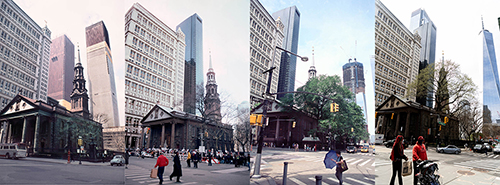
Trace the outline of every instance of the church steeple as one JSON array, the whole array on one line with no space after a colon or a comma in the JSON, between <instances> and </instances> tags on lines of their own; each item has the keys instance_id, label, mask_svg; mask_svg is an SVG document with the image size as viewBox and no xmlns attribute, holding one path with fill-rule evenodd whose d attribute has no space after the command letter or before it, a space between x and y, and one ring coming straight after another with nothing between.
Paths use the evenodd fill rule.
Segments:
<instances>
[{"instance_id":1,"label":"church steeple","mask_svg":"<svg viewBox=\"0 0 500 185\"><path fill-rule=\"evenodd\" d=\"M78 47L78 62L77 62L75 67L74 68L74 72L75 74L73 82L73 90L70 96L71 100L71 112L78 114L82 116L87 119L89 118L88 100L89 98L87 92L87 90L85 86L86 80L84 79L83 68L81 63L79 45Z\"/></svg>"},{"instance_id":2,"label":"church steeple","mask_svg":"<svg viewBox=\"0 0 500 185\"><path fill-rule=\"evenodd\" d=\"M215 73L213 67L212 68L211 52L209 52L209 58L210 56L209 65L209 69L207 73L206 95L205 98L204 102L205 108L205 113L203 113L203 116L208 119L214 120L220 123L221 119L220 102L219 95L217 91L217 84L215 78Z\"/></svg>"},{"instance_id":3,"label":"church steeple","mask_svg":"<svg viewBox=\"0 0 500 185\"><path fill-rule=\"evenodd\" d=\"M308 71L309 76L308 80L309 79L316 77L316 72L317 72L315 68L314 53L314 47L312 47L312 61L313 63L311 67L310 65L310 69Z\"/></svg>"}]
</instances>

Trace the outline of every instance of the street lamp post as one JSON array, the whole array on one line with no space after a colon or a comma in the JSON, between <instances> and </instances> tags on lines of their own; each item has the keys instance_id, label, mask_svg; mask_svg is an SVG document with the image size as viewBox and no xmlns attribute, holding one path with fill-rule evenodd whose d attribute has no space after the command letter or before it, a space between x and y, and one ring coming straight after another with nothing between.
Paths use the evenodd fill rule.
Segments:
<instances>
[{"instance_id":1,"label":"street lamp post","mask_svg":"<svg viewBox=\"0 0 500 185\"><path fill-rule=\"evenodd\" d=\"M278 46L275 46L273 54L273 56L270 69L263 72L264 73L265 73L269 72L268 80L265 94L264 95L265 98L263 104L263 118L261 119L268 121L267 114L267 108L271 94L270 91L272 78L273 70L277 67L274 67L274 61L276 53L276 49L278 49L295 56L301 58L302 61L307 62L309 58L305 57L302 57L296 54L286 50ZM259 131L257 155L256 156L254 172L253 178L259 178L261 177L260 172L260 167L261 157L263 145L263 140L264 136L263 133L265 129L265 124L262 124L262 126Z\"/></svg>"}]
</instances>

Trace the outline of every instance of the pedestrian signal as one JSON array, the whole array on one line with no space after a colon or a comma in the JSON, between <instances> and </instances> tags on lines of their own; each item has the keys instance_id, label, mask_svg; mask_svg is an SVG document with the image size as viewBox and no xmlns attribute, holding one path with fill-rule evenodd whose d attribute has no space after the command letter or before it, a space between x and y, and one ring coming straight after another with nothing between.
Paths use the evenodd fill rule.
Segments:
<instances>
[{"instance_id":1,"label":"pedestrian signal","mask_svg":"<svg viewBox=\"0 0 500 185\"><path fill-rule=\"evenodd\" d=\"M262 115L260 114L251 114L250 117L250 125L253 125L262 126Z\"/></svg>"}]
</instances>

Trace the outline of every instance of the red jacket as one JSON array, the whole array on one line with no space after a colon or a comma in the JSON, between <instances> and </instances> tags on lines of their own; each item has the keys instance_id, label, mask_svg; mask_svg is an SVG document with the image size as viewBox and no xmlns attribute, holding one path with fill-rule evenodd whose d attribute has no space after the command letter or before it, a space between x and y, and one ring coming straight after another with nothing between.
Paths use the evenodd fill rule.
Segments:
<instances>
[{"instance_id":1,"label":"red jacket","mask_svg":"<svg viewBox=\"0 0 500 185\"><path fill-rule=\"evenodd\" d=\"M157 159L157 164L156 162L155 168L158 166L163 167L168 165L169 163L168 159L163 155L160 155Z\"/></svg>"},{"instance_id":2,"label":"red jacket","mask_svg":"<svg viewBox=\"0 0 500 185\"><path fill-rule=\"evenodd\" d=\"M426 152L426 148L424 144L418 145L420 144L415 144L413 148L413 161L417 161L418 159L423 160L428 160Z\"/></svg>"}]
</instances>

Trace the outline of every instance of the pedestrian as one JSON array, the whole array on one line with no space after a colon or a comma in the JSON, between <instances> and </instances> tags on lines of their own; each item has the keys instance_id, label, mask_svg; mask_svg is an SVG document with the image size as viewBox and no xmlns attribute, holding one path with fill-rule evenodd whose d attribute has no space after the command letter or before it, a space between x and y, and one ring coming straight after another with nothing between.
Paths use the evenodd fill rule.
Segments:
<instances>
[{"instance_id":1,"label":"pedestrian","mask_svg":"<svg viewBox=\"0 0 500 185\"><path fill-rule=\"evenodd\" d=\"M190 167L191 154L188 150L187 155L187 165L189 169Z\"/></svg>"},{"instance_id":2,"label":"pedestrian","mask_svg":"<svg viewBox=\"0 0 500 185\"><path fill-rule=\"evenodd\" d=\"M247 170L250 171L251 167L250 166L250 162L251 156L250 158L250 153L248 153L246 159L247 164L249 169Z\"/></svg>"},{"instance_id":3,"label":"pedestrian","mask_svg":"<svg viewBox=\"0 0 500 185\"><path fill-rule=\"evenodd\" d=\"M342 158L341 153L340 151L336 151L337 158L336 162L335 160L337 166L336 169L336 174L335 174L337 178L339 181L339 185L342 185L343 182L342 175L343 172L341 168L342 163L344 163L343 156ZM330 159L333 161L334 161L334 159Z\"/></svg>"},{"instance_id":4,"label":"pedestrian","mask_svg":"<svg viewBox=\"0 0 500 185\"><path fill-rule=\"evenodd\" d=\"M125 161L125 169L128 169L129 159L129 151L126 150L125 153L125 157L124 155Z\"/></svg>"},{"instance_id":5,"label":"pedestrian","mask_svg":"<svg viewBox=\"0 0 500 185\"><path fill-rule=\"evenodd\" d=\"M162 184L163 180L163 175L165 167L166 166L168 166L169 162L167 158L161 152L161 154L157 159L156 165L154 167L156 168L158 165L158 170L157 175L159 179L160 179L159 184Z\"/></svg>"},{"instance_id":6,"label":"pedestrian","mask_svg":"<svg viewBox=\"0 0 500 185\"><path fill-rule=\"evenodd\" d=\"M212 166L212 155L210 151L208 153L208 166Z\"/></svg>"},{"instance_id":7,"label":"pedestrian","mask_svg":"<svg viewBox=\"0 0 500 185\"><path fill-rule=\"evenodd\" d=\"M417 164L420 162L426 160L428 160L426 152L426 148L424 144L425 140L423 137L424 136L419 136L417 142L414 146L412 151L413 157L412 156L413 161L414 175L413 184L416 185L417 185L418 181L418 179L416 175L417 174L419 173L419 169L417 168ZM417 162L418 160L418 163Z\"/></svg>"},{"instance_id":8,"label":"pedestrian","mask_svg":"<svg viewBox=\"0 0 500 185\"><path fill-rule=\"evenodd\" d=\"M182 172L181 165L179 157L179 152L177 151L176 150L174 158L174 162L173 169L174 167L172 174L170 175L170 179L172 182L172 177L176 176L177 177L177 181L175 182L180 182L180 177L182 176Z\"/></svg>"},{"instance_id":9,"label":"pedestrian","mask_svg":"<svg viewBox=\"0 0 500 185\"><path fill-rule=\"evenodd\" d=\"M403 185L402 176L402 159L408 160L408 157L404 155L403 139L403 135L398 135L395 142L394 142L390 158L392 162L392 167L393 171L392 176L390 183L390 185L394 185L395 178L397 172L399 185Z\"/></svg>"}]
</instances>

